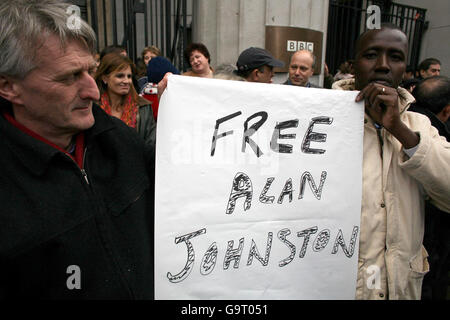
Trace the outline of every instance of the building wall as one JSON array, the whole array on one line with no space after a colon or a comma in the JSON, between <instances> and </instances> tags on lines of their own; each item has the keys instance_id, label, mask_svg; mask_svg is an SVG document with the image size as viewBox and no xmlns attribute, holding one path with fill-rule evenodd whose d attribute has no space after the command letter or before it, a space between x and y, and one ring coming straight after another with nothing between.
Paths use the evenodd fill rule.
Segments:
<instances>
[{"instance_id":1,"label":"building wall","mask_svg":"<svg viewBox=\"0 0 450 320\"><path fill-rule=\"evenodd\" d=\"M322 64L325 56L328 10L329 0L199 0L194 2L193 41L204 43L209 49L211 56L211 63L213 67L224 63L235 64L240 52L251 46L265 48L265 26L285 26L306 28L323 32L324 36L323 41ZM287 73L279 73L274 78L274 83L284 82L287 77ZM312 77L311 82L322 85L323 81L323 75Z\"/></svg>"},{"instance_id":2,"label":"building wall","mask_svg":"<svg viewBox=\"0 0 450 320\"><path fill-rule=\"evenodd\" d=\"M446 0L430 0L426 1L420 0L395 0L396 3L418 7L427 9L425 20L429 22L429 26L424 35L422 42L420 56L420 61L430 57L438 58L441 62L441 74L450 77L450 47L449 43L450 35L450 1Z\"/></svg>"}]
</instances>

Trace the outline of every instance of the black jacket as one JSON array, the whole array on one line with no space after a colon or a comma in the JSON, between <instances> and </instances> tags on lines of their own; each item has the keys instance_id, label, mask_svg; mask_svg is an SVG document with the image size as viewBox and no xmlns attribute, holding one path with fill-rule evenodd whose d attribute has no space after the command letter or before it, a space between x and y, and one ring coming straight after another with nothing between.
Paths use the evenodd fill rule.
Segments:
<instances>
[{"instance_id":1,"label":"black jacket","mask_svg":"<svg viewBox=\"0 0 450 320\"><path fill-rule=\"evenodd\" d=\"M304 87L309 88L321 88L321 87L312 83L311 83L308 81ZM289 78L282 84L287 85L293 85Z\"/></svg>"},{"instance_id":2,"label":"black jacket","mask_svg":"<svg viewBox=\"0 0 450 320\"><path fill-rule=\"evenodd\" d=\"M450 132L446 124L439 120L436 115L429 110L416 104L412 104L408 110L409 111L420 113L428 117L431 123L438 131L441 136L445 137L448 142L450 142Z\"/></svg>"},{"instance_id":3,"label":"black jacket","mask_svg":"<svg viewBox=\"0 0 450 320\"><path fill-rule=\"evenodd\" d=\"M138 103L139 111L137 115L137 122L136 129L141 137L144 141L150 148L155 149L156 143L156 121L154 118L152 109L151 102L140 96L139 95Z\"/></svg>"},{"instance_id":4,"label":"black jacket","mask_svg":"<svg viewBox=\"0 0 450 320\"><path fill-rule=\"evenodd\" d=\"M422 300L443 300L447 299L448 293L450 265L450 214L434 206L430 201L426 201L425 206L425 230L423 243L429 254L428 260L430 265L430 272L425 275L422 287ZM450 141L450 133L445 124L436 117L431 111L414 103L408 110L420 113L425 115L429 118L431 123L438 131L441 136L445 137L447 141Z\"/></svg>"},{"instance_id":5,"label":"black jacket","mask_svg":"<svg viewBox=\"0 0 450 320\"><path fill-rule=\"evenodd\" d=\"M98 107L93 106L95 125L84 133L86 146L84 164L88 182L75 162L66 155L50 146L27 135L13 126L0 115L0 202L0 298L31 297L45 299L153 299L153 218L154 170L152 158L153 150L146 149L143 140L130 128L119 120L109 116ZM75 273L69 266L77 266L79 270L81 289L68 289L67 283L72 281Z\"/></svg>"}]
</instances>

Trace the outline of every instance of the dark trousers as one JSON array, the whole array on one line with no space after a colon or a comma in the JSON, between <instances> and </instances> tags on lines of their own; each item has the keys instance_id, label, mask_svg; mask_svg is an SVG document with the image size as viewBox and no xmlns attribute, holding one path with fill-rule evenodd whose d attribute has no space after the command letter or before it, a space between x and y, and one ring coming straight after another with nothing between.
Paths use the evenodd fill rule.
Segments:
<instances>
[{"instance_id":1,"label":"dark trousers","mask_svg":"<svg viewBox=\"0 0 450 320\"><path fill-rule=\"evenodd\" d=\"M429 254L428 260L430 265L430 272L425 275L422 287L422 300L445 300L448 296L448 290L450 271L450 214L440 210L428 202L426 202L426 209L424 245Z\"/></svg>"}]
</instances>

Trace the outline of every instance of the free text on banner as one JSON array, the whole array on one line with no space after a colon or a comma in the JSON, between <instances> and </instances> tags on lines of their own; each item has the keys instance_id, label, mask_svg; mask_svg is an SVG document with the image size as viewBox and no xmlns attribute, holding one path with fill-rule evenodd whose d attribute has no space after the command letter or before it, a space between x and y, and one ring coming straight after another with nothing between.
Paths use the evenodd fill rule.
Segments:
<instances>
[{"instance_id":1,"label":"free text on banner","mask_svg":"<svg viewBox=\"0 0 450 320\"><path fill-rule=\"evenodd\" d=\"M198 78L171 75L160 103L157 133L155 203L155 298L161 299L354 299L356 283L361 202L363 118L363 106L354 102L356 92L295 87L284 85Z\"/></svg>"}]
</instances>

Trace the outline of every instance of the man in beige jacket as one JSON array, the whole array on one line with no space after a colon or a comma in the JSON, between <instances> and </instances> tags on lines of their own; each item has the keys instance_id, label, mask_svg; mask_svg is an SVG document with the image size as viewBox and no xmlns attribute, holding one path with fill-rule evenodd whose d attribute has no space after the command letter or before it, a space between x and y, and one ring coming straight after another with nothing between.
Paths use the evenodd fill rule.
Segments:
<instances>
[{"instance_id":1,"label":"man in beige jacket","mask_svg":"<svg viewBox=\"0 0 450 320\"><path fill-rule=\"evenodd\" d=\"M450 212L450 145L431 125L427 117L406 110L414 99L406 90L399 87L406 66L408 43L406 35L393 25L382 25L381 29L370 30L361 35L356 46L355 79L342 80L333 84L333 88L347 90L361 90L356 99L364 103L365 113L363 159L363 187L359 255L359 266L356 295L356 299L420 299L421 288L423 277L428 270L427 254L422 245L424 229L424 197L430 197L435 205L446 212Z\"/></svg>"}]
</instances>

